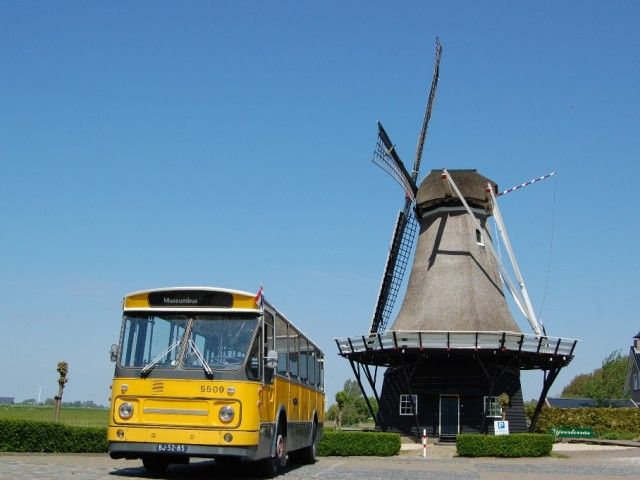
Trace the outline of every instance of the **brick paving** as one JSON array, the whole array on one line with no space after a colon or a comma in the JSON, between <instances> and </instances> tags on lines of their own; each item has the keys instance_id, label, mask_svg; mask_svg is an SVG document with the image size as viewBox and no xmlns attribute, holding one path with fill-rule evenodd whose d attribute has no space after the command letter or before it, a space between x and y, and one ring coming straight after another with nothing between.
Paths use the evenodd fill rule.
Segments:
<instances>
[{"instance_id":1,"label":"brick paving","mask_svg":"<svg viewBox=\"0 0 640 480\"><path fill-rule=\"evenodd\" d=\"M419 450L405 451L393 458L365 457L325 457L312 466L290 467L279 477L283 480L333 479L402 480L430 479L449 480L458 479L503 480L516 478L520 480L547 479L577 480L605 478L637 480L640 476L640 448L634 448L578 449L566 450L549 458L531 459L504 459L488 458L476 459L456 458L454 447L429 445L427 458L422 458ZM0 479L16 479L35 480L50 479L111 480L137 478L150 478L139 461L111 460L107 455L17 454L0 454ZM212 461L201 461L194 460L192 464L171 466L161 478L174 479L247 479L256 478L252 465L243 463L239 465L219 465Z\"/></svg>"}]
</instances>

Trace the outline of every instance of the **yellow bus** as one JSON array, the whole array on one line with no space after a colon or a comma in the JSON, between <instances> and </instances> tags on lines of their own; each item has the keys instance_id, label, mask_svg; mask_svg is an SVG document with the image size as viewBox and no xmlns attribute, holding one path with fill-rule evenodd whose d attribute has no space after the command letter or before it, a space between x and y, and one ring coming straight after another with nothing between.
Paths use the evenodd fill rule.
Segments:
<instances>
[{"instance_id":1,"label":"yellow bus","mask_svg":"<svg viewBox=\"0 0 640 480\"><path fill-rule=\"evenodd\" d=\"M178 287L140 291L126 295L123 300L123 317L119 343L111 346L111 358L116 364L112 385L108 445L111 458L141 459L146 469L155 474L162 473L171 463L188 463L190 457L212 458L218 461L248 460L256 462L263 475L273 477L287 463L314 463L316 456L316 446L322 434L324 419L324 353L262 296L235 290L201 287Z\"/></svg>"}]
</instances>

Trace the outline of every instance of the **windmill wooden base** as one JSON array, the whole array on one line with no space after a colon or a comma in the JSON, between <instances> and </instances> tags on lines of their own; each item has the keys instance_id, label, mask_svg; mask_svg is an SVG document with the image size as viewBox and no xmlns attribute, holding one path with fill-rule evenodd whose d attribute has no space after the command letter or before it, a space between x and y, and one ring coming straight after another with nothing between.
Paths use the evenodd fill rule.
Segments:
<instances>
[{"instance_id":1,"label":"windmill wooden base","mask_svg":"<svg viewBox=\"0 0 640 480\"><path fill-rule=\"evenodd\" d=\"M426 428L427 435L443 439L452 438L459 433L493 433L493 420L503 418L490 403L505 392L511 401L504 412L512 433L534 431L539 413L538 408L528 427L525 414L519 374L523 370L543 370L545 374L543 389L537 405L541 407L548 391L560 370L571 361L577 341L509 332L421 332L390 332L362 337L336 339L340 355L349 360L360 387L365 392L363 381L368 383L379 405L377 416L369 404L377 429L417 436ZM376 388L378 367L386 367L381 392Z\"/></svg>"}]
</instances>

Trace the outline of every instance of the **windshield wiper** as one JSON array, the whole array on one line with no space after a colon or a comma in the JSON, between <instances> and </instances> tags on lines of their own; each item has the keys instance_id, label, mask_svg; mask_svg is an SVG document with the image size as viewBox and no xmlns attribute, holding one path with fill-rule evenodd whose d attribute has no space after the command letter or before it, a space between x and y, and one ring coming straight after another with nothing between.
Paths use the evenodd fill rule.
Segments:
<instances>
[{"instance_id":1,"label":"windshield wiper","mask_svg":"<svg viewBox=\"0 0 640 480\"><path fill-rule=\"evenodd\" d=\"M153 368L156 364L160 362L161 359L175 348L180 342L180 340L177 340L166 349L157 356L152 361L142 368L141 375L144 376L148 374Z\"/></svg>"},{"instance_id":2,"label":"windshield wiper","mask_svg":"<svg viewBox=\"0 0 640 480\"><path fill-rule=\"evenodd\" d=\"M208 378L213 378L213 372L196 345L194 341L190 338L189 343L190 347L193 352L201 364Z\"/></svg>"}]
</instances>

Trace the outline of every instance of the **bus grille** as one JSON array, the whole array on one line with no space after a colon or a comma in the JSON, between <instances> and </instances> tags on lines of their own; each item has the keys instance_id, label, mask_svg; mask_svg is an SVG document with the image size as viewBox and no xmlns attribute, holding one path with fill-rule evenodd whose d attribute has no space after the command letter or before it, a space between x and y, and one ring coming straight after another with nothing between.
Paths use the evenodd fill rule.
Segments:
<instances>
[{"instance_id":1,"label":"bus grille","mask_svg":"<svg viewBox=\"0 0 640 480\"><path fill-rule=\"evenodd\" d=\"M152 385L151 390L153 394L159 394L164 393L164 382L154 382Z\"/></svg>"}]
</instances>

